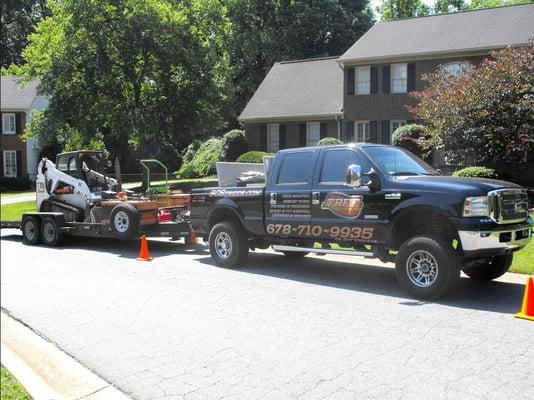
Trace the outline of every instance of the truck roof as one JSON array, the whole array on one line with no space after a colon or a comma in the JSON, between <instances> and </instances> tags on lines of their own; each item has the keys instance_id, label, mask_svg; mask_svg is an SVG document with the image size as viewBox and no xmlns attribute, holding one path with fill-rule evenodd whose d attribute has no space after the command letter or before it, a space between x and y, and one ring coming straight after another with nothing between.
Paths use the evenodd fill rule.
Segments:
<instances>
[{"instance_id":1,"label":"truck roof","mask_svg":"<svg viewBox=\"0 0 534 400\"><path fill-rule=\"evenodd\" d=\"M279 153L287 152L291 152L301 150L319 149L342 148L354 148L377 147L392 147L387 145L372 143L350 143L348 144L330 145L324 146L302 147L284 149L279 151Z\"/></svg>"}]
</instances>

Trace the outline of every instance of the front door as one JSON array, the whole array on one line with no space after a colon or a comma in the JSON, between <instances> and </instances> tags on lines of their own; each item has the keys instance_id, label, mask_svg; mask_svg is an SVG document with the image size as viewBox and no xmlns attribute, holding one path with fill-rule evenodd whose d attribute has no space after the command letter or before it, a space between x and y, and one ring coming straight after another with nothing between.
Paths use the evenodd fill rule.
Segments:
<instances>
[{"instance_id":1,"label":"front door","mask_svg":"<svg viewBox=\"0 0 534 400\"><path fill-rule=\"evenodd\" d=\"M275 168L269 175L268 189L265 195L265 218L266 230L268 234L279 237L288 237L298 238L302 236L302 226L309 226L311 217L311 192L312 182L319 152L316 148L311 150L285 151L278 154L280 159Z\"/></svg>"},{"instance_id":2,"label":"front door","mask_svg":"<svg viewBox=\"0 0 534 400\"><path fill-rule=\"evenodd\" d=\"M360 165L362 173L370 171L371 167L367 159L362 156L358 149L348 148L333 148L323 152L320 163L320 171L316 175L312 191L312 229L316 237L325 240L330 240L345 246L353 246L359 243L374 243L381 242L384 237L384 216L382 210L384 194L380 191L371 191L367 186L353 187L346 184L346 175L348 167L353 164ZM361 178L364 185L369 180L365 176Z\"/></svg>"}]
</instances>

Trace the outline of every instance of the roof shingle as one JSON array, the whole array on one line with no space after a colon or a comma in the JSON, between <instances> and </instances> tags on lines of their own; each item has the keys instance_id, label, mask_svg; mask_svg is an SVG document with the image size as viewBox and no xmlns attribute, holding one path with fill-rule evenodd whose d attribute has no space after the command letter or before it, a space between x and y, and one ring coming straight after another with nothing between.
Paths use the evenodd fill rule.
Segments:
<instances>
[{"instance_id":1,"label":"roof shingle","mask_svg":"<svg viewBox=\"0 0 534 400\"><path fill-rule=\"evenodd\" d=\"M2 75L0 79L0 107L4 110L28 110L37 94L37 88L39 84L38 80L31 81L24 87L17 83L14 77Z\"/></svg>"}]
</instances>

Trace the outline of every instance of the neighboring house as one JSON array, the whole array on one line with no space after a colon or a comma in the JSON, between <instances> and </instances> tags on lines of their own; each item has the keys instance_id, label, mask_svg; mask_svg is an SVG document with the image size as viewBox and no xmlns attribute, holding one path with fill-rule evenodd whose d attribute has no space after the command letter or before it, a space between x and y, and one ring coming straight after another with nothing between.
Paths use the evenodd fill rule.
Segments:
<instances>
[{"instance_id":1,"label":"neighboring house","mask_svg":"<svg viewBox=\"0 0 534 400\"><path fill-rule=\"evenodd\" d=\"M283 148L315 145L320 139L326 136L338 137L342 136L342 107L343 75L338 63L337 57L275 63L240 116L240 120L245 126L249 150L261 150L275 152Z\"/></svg>"},{"instance_id":2,"label":"neighboring house","mask_svg":"<svg viewBox=\"0 0 534 400\"><path fill-rule=\"evenodd\" d=\"M22 137L26 125L31 119L31 113L35 110L45 109L48 103L45 97L37 94L38 81L33 81L24 86L19 85L13 77L1 76L0 87L1 100L0 105L2 129L0 139L0 175L7 178L26 177L35 180L36 171L38 160L38 151L35 140L30 139L23 142Z\"/></svg>"},{"instance_id":3,"label":"neighboring house","mask_svg":"<svg viewBox=\"0 0 534 400\"><path fill-rule=\"evenodd\" d=\"M441 65L450 73L459 75L466 64L478 64L493 51L509 46L526 45L534 35L534 4L528 4L489 9L379 22L365 34L348 50L338 58L321 61L329 66L328 80L314 75L316 68L310 68L317 60L275 64L240 116L252 149L268 150L269 138L260 140L271 124L295 120L302 121L301 115L314 114L312 105L321 102L322 109L330 111L330 119L343 119L340 136L344 141L390 143L392 133L398 127L413 121L414 117L405 106L415 103L409 92L424 89L423 75L434 71ZM307 144L297 138L299 130L286 130L285 146L290 147ZM343 87L339 87L336 72L343 78ZM336 70L333 66L334 61L340 67ZM336 136L330 129L327 135ZM342 113L334 113L342 107ZM334 86L339 92L332 92Z\"/></svg>"}]
</instances>

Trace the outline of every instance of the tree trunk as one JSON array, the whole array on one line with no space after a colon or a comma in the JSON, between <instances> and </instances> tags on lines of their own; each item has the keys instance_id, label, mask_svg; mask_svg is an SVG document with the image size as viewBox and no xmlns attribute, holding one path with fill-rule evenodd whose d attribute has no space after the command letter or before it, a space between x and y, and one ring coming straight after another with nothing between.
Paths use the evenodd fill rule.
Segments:
<instances>
[{"instance_id":1,"label":"tree trunk","mask_svg":"<svg viewBox=\"0 0 534 400\"><path fill-rule=\"evenodd\" d=\"M121 191L122 189L122 175L121 170L119 157L115 157L114 167L115 171L115 178L117 182L117 191Z\"/></svg>"}]
</instances>

